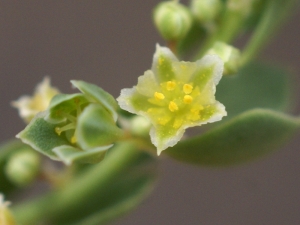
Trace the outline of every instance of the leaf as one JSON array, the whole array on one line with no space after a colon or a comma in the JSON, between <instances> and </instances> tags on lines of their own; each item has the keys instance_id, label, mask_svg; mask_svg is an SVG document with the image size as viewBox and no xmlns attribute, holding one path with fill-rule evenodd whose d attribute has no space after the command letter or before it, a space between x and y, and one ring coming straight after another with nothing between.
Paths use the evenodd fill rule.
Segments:
<instances>
[{"instance_id":1,"label":"leaf","mask_svg":"<svg viewBox=\"0 0 300 225\"><path fill-rule=\"evenodd\" d=\"M237 76L231 77L223 77L217 88L216 95L216 99L225 105L228 116L224 120L231 118L236 115L247 110L255 108L267 108L281 111L285 111L290 105L292 88L290 86L289 75L285 70L259 63L251 63L243 68Z\"/></svg>"},{"instance_id":2,"label":"leaf","mask_svg":"<svg viewBox=\"0 0 300 225\"><path fill-rule=\"evenodd\" d=\"M57 123L62 122L66 120L66 115L70 114L73 110L74 111L78 110L80 106L88 102L84 95L80 93L76 93L78 94L59 94L53 97L53 98L50 103L49 108L49 113L45 118L48 122L53 123Z\"/></svg>"},{"instance_id":3,"label":"leaf","mask_svg":"<svg viewBox=\"0 0 300 225\"><path fill-rule=\"evenodd\" d=\"M98 104L91 103L90 105L86 107L80 116L78 120L75 134L77 138L78 142L82 149L87 150L101 146L109 145L114 142L118 140L123 134L122 130L116 126L115 122L110 114L106 111L104 107Z\"/></svg>"},{"instance_id":4,"label":"leaf","mask_svg":"<svg viewBox=\"0 0 300 225\"><path fill-rule=\"evenodd\" d=\"M95 163L99 162L103 159L105 154L110 147L112 147L112 145L99 147L97 148L86 151L81 150L77 148L73 147L69 145L63 145L53 149L53 152L67 165L69 165L75 162L78 163Z\"/></svg>"},{"instance_id":5,"label":"leaf","mask_svg":"<svg viewBox=\"0 0 300 225\"><path fill-rule=\"evenodd\" d=\"M76 80L72 80L71 83L90 99L92 101L94 101L104 106L112 115L115 122L117 119L117 114L116 110L118 109L118 105L114 97L107 92L105 91L101 88L93 84L88 83L83 81Z\"/></svg>"},{"instance_id":6,"label":"leaf","mask_svg":"<svg viewBox=\"0 0 300 225\"><path fill-rule=\"evenodd\" d=\"M60 136L55 132L55 128L57 125L49 123L48 122L44 120L44 118L47 113L46 111L38 114L36 116L26 127L24 130L19 133L16 137L19 138L25 143L29 145L34 149L47 156L54 160L59 160L58 158L52 150L54 148L61 145L69 145L69 143L65 137L61 136Z\"/></svg>"},{"instance_id":7,"label":"leaf","mask_svg":"<svg viewBox=\"0 0 300 225\"><path fill-rule=\"evenodd\" d=\"M221 125L210 130L202 135L197 136L181 142L177 145L164 151L164 153L180 161L199 165L220 166L224 166L242 163L248 161L258 158L272 152L291 138L299 128L300 124L300 120L296 118L280 113L274 111L263 109L256 109L248 111Z\"/></svg>"}]
</instances>

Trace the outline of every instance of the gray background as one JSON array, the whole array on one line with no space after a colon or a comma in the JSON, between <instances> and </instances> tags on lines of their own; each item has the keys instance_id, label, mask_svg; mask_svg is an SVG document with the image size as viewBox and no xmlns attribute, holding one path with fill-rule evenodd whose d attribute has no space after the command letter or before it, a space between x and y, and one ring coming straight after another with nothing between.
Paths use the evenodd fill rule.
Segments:
<instances>
[{"instance_id":1,"label":"gray background","mask_svg":"<svg viewBox=\"0 0 300 225\"><path fill-rule=\"evenodd\" d=\"M0 92L1 112L0 140L3 141L12 137L25 126L18 116L16 111L8 105L22 94L31 94L36 83L40 82L45 75L51 76L53 84L65 93L72 92L69 79L81 79L98 84L117 97L121 88L134 86L137 77L150 67L156 43L164 44L152 25L151 10L159 2L154 0L142 1L138 0L124 1L103 0L99 1L25 1L8 0L0 2ZM161 179L152 195L133 213L112 224L118 225L150 225L154 224L175 225L187 224L224 225L251 225L255 224L266 225L300 225L300 201L299 146L297 142L298 135L293 142L276 153L262 160L245 165L221 170L195 167L183 164L161 157ZM263 53L263 57L276 62L284 63L294 69L300 75L299 8L297 13L293 16Z\"/></svg>"}]
</instances>

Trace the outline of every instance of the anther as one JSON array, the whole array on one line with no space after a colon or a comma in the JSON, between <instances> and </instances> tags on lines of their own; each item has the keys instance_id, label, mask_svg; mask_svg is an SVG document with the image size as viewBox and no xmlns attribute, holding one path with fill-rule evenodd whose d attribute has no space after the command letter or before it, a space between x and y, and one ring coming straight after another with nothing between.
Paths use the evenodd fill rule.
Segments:
<instances>
[{"instance_id":1,"label":"anther","mask_svg":"<svg viewBox=\"0 0 300 225\"><path fill-rule=\"evenodd\" d=\"M193 97L189 95L185 95L183 99L183 100L185 104L189 104L192 103L193 99Z\"/></svg>"},{"instance_id":2,"label":"anther","mask_svg":"<svg viewBox=\"0 0 300 225\"><path fill-rule=\"evenodd\" d=\"M170 101L169 105L169 109L172 113L173 112L178 110L178 106L177 105L174 101Z\"/></svg>"},{"instance_id":3,"label":"anther","mask_svg":"<svg viewBox=\"0 0 300 225\"><path fill-rule=\"evenodd\" d=\"M173 81L169 81L168 80L167 85L166 87L168 91L171 91L175 89L176 85L177 84Z\"/></svg>"},{"instance_id":4,"label":"anther","mask_svg":"<svg viewBox=\"0 0 300 225\"><path fill-rule=\"evenodd\" d=\"M184 84L183 87L183 92L186 94L190 94L192 92L193 88L193 86L189 84Z\"/></svg>"},{"instance_id":5,"label":"anther","mask_svg":"<svg viewBox=\"0 0 300 225\"><path fill-rule=\"evenodd\" d=\"M159 100L163 100L165 97L162 93L156 92L154 94L155 99Z\"/></svg>"}]
</instances>

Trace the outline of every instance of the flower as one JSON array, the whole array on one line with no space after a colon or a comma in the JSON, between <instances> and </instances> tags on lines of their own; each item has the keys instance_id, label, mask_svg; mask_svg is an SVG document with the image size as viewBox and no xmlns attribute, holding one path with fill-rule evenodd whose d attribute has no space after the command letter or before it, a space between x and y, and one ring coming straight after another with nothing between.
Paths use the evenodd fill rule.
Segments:
<instances>
[{"instance_id":1,"label":"flower","mask_svg":"<svg viewBox=\"0 0 300 225\"><path fill-rule=\"evenodd\" d=\"M152 123L152 127L150 131L151 141L157 148L158 155L167 148L175 145L182 137L186 128L196 126L221 120L223 116L227 115L224 105L215 100L215 96L216 86L219 82L222 76L223 68L223 61L216 55L207 55L195 62L189 62L179 61L168 48L157 45L153 60L152 69L145 72L143 76L139 77L137 86L129 89L123 89L117 100L121 108L130 112L136 114L146 117Z\"/></svg>"},{"instance_id":2,"label":"flower","mask_svg":"<svg viewBox=\"0 0 300 225\"><path fill-rule=\"evenodd\" d=\"M42 82L38 84L35 91L33 96L22 96L16 101L14 101L10 104L14 107L18 109L20 117L27 123L28 123L33 119L36 114L43 111L47 109L52 98L59 93L58 89L55 88L50 85L50 79L47 77L45 77Z\"/></svg>"},{"instance_id":3,"label":"flower","mask_svg":"<svg viewBox=\"0 0 300 225\"><path fill-rule=\"evenodd\" d=\"M16 223L13 217L13 216L8 208L8 207L10 204L10 202L4 201L4 197L0 192L0 224L3 225L15 225Z\"/></svg>"}]
</instances>

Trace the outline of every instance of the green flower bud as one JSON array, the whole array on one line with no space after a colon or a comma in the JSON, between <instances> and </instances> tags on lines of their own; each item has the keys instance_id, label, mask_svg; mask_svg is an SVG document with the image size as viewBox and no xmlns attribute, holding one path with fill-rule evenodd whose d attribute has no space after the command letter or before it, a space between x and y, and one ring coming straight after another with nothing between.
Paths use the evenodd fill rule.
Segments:
<instances>
[{"instance_id":1,"label":"green flower bud","mask_svg":"<svg viewBox=\"0 0 300 225\"><path fill-rule=\"evenodd\" d=\"M14 218L8 207L10 204L10 202L4 201L4 198L2 194L0 194L0 224L3 225L14 225L18 224L16 223Z\"/></svg>"},{"instance_id":2,"label":"green flower bud","mask_svg":"<svg viewBox=\"0 0 300 225\"><path fill-rule=\"evenodd\" d=\"M245 18L249 16L253 9L254 3L258 2L256 1L258 0L228 0L226 4L227 9L233 12L239 13L240 14L244 16Z\"/></svg>"},{"instance_id":3,"label":"green flower bud","mask_svg":"<svg viewBox=\"0 0 300 225\"><path fill-rule=\"evenodd\" d=\"M135 116L131 119L130 124L132 126L130 126L132 134L138 136L147 136L149 133L151 126L151 124L149 120L144 117L140 116Z\"/></svg>"},{"instance_id":4,"label":"green flower bud","mask_svg":"<svg viewBox=\"0 0 300 225\"><path fill-rule=\"evenodd\" d=\"M6 175L11 182L19 186L24 186L30 184L36 177L39 171L40 165L40 159L39 154L30 149L24 149L12 155L8 161L6 165L5 170Z\"/></svg>"},{"instance_id":5,"label":"green flower bud","mask_svg":"<svg viewBox=\"0 0 300 225\"><path fill-rule=\"evenodd\" d=\"M208 50L206 54L217 55L223 60L224 64L224 75L231 75L236 74L239 68L240 64L240 59L241 57L239 49L235 48L234 47L222 42L216 42L213 47L209 50Z\"/></svg>"},{"instance_id":6,"label":"green flower bud","mask_svg":"<svg viewBox=\"0 0 300 225\"><path fill-rule=\"evenodd\" d=\"M220 13L222 9L222 1L220 0L192 0L191 5L191 10L193 14L200 23L208 23L214 21L216 18Z\"/></svg>"},{"instance_id":7,"label":"green flower bud","mask_svg":"<svg viewBox=\"0 0 300 225\"><path fill-rule=\"evenodd\" d=\"M154 11L154 22L161 35L167 40L179 40L183 38L187 33L190 29L192 24L192 17L188 9L177 1L169 1L158 4Z\"/></svg>"}]
</instances>

